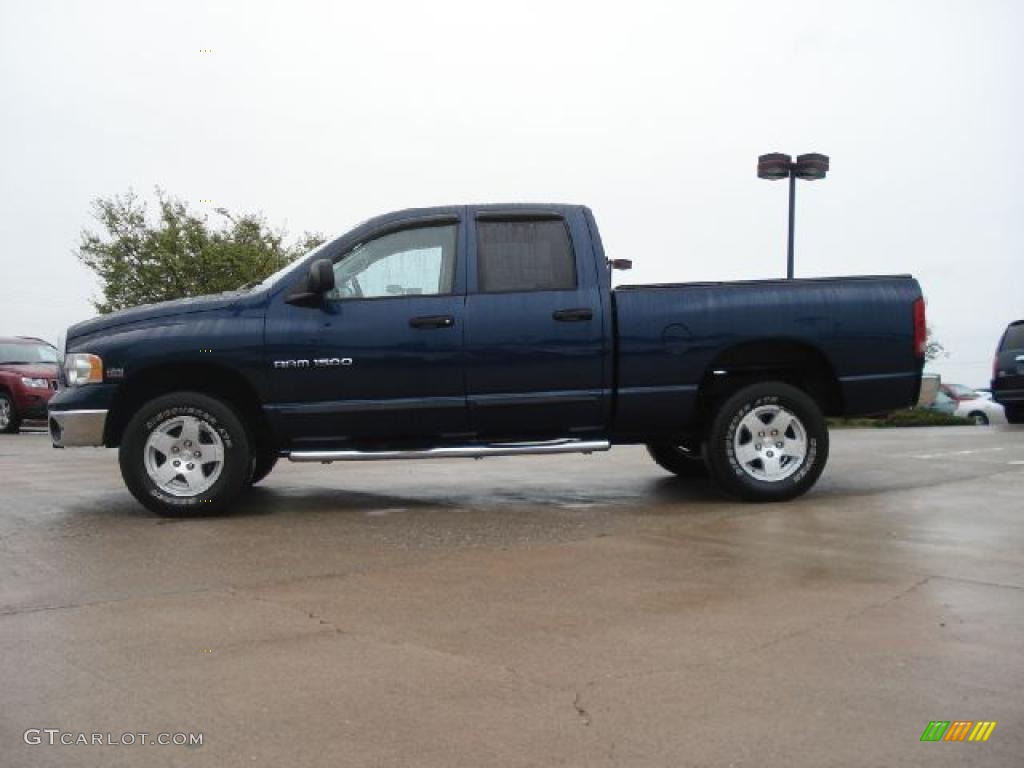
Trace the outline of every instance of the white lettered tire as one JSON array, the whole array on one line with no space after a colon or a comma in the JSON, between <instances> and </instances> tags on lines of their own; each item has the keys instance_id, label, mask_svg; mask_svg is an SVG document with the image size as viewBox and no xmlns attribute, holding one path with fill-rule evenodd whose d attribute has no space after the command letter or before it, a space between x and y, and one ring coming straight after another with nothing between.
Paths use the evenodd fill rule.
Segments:
<instances>
[{"instance_id":1,"label":"white lettered tire","mask_svg":"<svg viewBox=\"0 0 1024 768\"><path fill-rule=\"evenodd\" d=\"M768 381L750 385L737 391L722 403L712 421L705 457L712 479L726 492L744 500L758 502L784 501L800 496L814 485L824 468L828 458L829 438L825 419L815 401L801 390L784 382Z\"/></svg>"},{"instance_id":2,"label":"white lettered tire","mask_svg":"<svg viewBox=\"0 0 1024 768\"><path fill-rule=\"evenodd\" d=\"M119 463L125 484L138 501L157 514L174 517L208 515L224 512L245 487L250 476L251 456L247 432L235 411L225 402L201 393L182 391L159 396L143 405L126 426L119 449Z\"/></svg>"}]
</instances>

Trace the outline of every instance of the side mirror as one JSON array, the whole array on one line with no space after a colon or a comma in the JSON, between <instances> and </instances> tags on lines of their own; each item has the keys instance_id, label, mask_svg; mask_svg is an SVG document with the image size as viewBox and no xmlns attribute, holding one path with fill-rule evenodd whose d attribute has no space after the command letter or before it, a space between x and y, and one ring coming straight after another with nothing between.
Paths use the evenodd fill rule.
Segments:
<instances>
[{"instance_id":1,"label":"side mirror","mask_svg":"<svg viewBox=\"0 0 1024 768\"><path fill-rule=\"evenodd\" d=\"M318 304L324 295L335 288L335 277L331 260L327 259L318 259L310 264L309 271L304 285L292 292L286 299L286 303L306 306Z\"/></svg>"},{"instance_id":2,"label":"side mirror","mask_svg":"<svg viewBox=\"0 0 1024 768\"><path fill-rule=\"evenodd\" d=\"M307 280L308 292L315 294L324 294L334 289L335 285L335 279L332 262L328 259L318 259L311 263Z\"/></svg>"}]
</instances>

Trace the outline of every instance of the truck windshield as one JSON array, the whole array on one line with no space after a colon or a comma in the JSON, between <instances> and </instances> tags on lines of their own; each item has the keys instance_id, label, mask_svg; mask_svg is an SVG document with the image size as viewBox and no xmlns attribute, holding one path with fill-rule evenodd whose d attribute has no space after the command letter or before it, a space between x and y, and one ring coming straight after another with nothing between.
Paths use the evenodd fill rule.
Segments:
<instances>
[{"instance_id":1,"label":"truck windshield","mask_svg":"<svg viewBox=\"0 0 1024 768\"><path fill-rule=\"evenodd\" d=\"M953 396L959 399L977 399L979 396L976 391L964 385L956 384L951 384L947 386Z\"/></svg>"},{"instance_id":2,"label":"truck windshield","mask_svg":"<svg viewBox=\"0 0 1024 768\"><path fill-rule=\"evenodd\" d=\"M261 290L270 287L291 272L310 257L322 250L330 243L325 242L292 261L259 282L243 286L243 290Z\"/></svg>"},{"instance_id":3,"label":"truck windshield","mask_svg":"<svg viewBox=\"0 0 1024 768\"><path fill-rule=\"evenodd\" d=\"M47 344L17 343L0 343L0 364L10 364L53 363L57 363L57 352L55 348Z\"/></svg>"}]
</instances>

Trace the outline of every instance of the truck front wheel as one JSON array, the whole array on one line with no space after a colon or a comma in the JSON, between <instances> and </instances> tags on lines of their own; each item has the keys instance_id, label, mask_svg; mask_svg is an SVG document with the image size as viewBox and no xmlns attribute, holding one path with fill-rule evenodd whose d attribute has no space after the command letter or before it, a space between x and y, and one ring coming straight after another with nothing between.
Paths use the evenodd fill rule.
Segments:
<instances>
[{"instance_id":1,"label":"truck front wheel","mask_svg":"<svg viewBox=\"0 0 1024 768\"><path fill-rule=\"evenodd\" d=\"M784 382L769 381L748 386L736 392L723 403L714 416L706 449L706 459L711 476L726 492L745 500L759 502L782 501L800 496L814 485L826 465L829 445L827 426L819 407L806 393Z\"/></svg>"},{"instance_id":2,"label":"truck front wheel","mask_svg":"<svg viewBox=\"0 0 1024 768\"><path fill-rule=\"evenodd\" d=\"M261 450L257 450L254 454L252 461L252 465L250 477L248 481L250 485L255 485L267 477L273 469L279 458L277 453L273 451Z\"/></svg>"},{"instance_id":3,"label":"truck front wheel","mask_svg":"<svg viewBox=\"0 0 1024 768\"><path fill-rule=\"evenodd\" d=\"M245 487L250 475L251 455L246 430L234 410L221 400L196 392L175 392L154 399L143 405L126 426L119 450L119 462L125 484L138 501L157 514L177 517L222 513Z\"/></svg>"}]
</instances>

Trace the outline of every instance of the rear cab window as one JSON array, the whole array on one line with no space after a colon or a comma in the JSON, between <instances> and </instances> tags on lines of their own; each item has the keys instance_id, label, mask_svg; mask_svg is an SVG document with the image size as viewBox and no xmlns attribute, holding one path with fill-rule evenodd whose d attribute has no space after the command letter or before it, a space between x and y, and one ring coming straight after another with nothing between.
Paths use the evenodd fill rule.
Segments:
<instances>
[{"instance_id":1,"label":"rear cab window","mask_svg":"<svg viewBox=\"0 0 1024 768\"><path fill-rule=\"evenodd\" d=\"M477 279L479 292L486 293L572 290L577 287L577 279L575 257L566 222L560 218L517 218L505 220L478 219L476 223L477 233Z\"/></svg>"}]
</instances>

